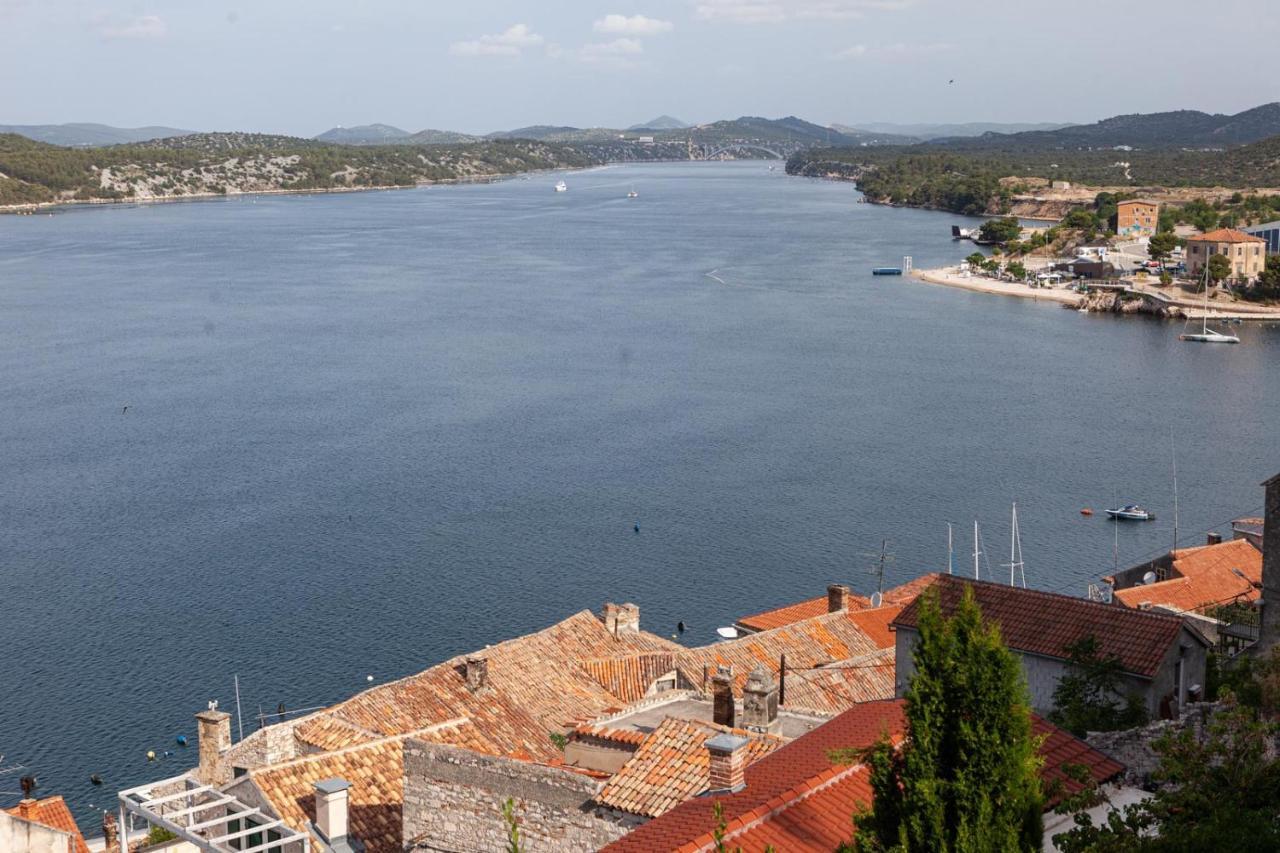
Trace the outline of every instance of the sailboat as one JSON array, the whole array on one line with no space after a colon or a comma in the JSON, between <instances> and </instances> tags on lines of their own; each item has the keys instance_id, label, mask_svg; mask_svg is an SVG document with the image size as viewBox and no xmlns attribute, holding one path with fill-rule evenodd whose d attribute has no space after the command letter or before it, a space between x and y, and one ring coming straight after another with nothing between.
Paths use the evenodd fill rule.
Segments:
<instances>
[{"instance_id":1,"label":"sailboat","mask_svg":"<svg viewBox=\"0 0 1280 853\"><path fill-rule=\"evenodd\" d=\"M638 192L632 187L627 194L627 198L633 199L638 197Z\"/></svg>"},{"instance_id":2,"label":"sailboat","mask_svg":"<svg viewBox=\"0 0 1280 853\"><path fill-rule=\"evenodd\" d=\"M556 183L555 188L555 192L567 192L568 188L566 183L562 179Z\"/></svg>"},{"instance_id":3,"label":"sailboat","mask_svg":"<svg viewBox=\"0 0 1280 853\"><path fill-rule=\"evenodd\" d=\"M1239 337L1210 329L1207 325L1208 309L1209 274L1208 265L1206 261L1204 290L1205 296L1202 320L1202 331L1198 333L1184 333L1179 336L1179 340L1195 342L1237 344L1241 341Z\"/></svg>"}]
</instances>

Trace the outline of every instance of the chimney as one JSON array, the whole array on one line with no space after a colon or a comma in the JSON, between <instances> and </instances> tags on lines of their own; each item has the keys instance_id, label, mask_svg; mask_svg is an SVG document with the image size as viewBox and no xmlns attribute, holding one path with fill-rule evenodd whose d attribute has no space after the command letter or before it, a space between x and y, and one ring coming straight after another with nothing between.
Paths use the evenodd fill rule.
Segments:
<instances>
[{"instance_id":1,"label":"chimney","mask_svg":"<svg viewBox=\"0 0 1280 853\"><path fill-rule=\"evenodd\" d=\"M724 733L705 741L709 754L709 793L726 793L739 791L745 788L745 772L748 738Z\"/></svg>"},{"instance_id":2,"label":"chimney","mask_svg":"<svg viewBox=\"0 0 1280 853\"><path fill-rule=\"evenodd\" d=\"M1259 603L1262 607L1259 639L1255 651L1263 654L1280 641L1280 473L1263 483L1265 490L1265 502L1263 540L1262 596Z\"/></svg>"},{"instance_id":3,"label":"chimney","mask_svg":"<svg viewBox=\"0 0 1280 853\"><path fill-rule=\"evenodd\" d=\"M472 692L479 692L488 686L487 658L479 655L467 656L465 663L465 677L467 688Z\"/></svg>"},{"instance_id":4,"label":"chimney","mask_svg":"<svg viewBox=\"0 0 1280 853\"><path fill-rule=\"evenodd\" d=\"M335 847L345 840L348 833L348 817L349 783L340 778L331 778L315 783L315 827L330 847Z\"/></svg>"},{"instance_id":5,"label":"chimney","mask_svg":"<svg viewBox=\"0 0 1280 853\"><path fill-rule=\"evenodd\" d=\"M198 752L199 762L196 775L203 784L219 785L227 780L221 756L231 747L230 714L217 710L217 700L209 702L208 709L195 715L198 726Z\"/></svg>"},{"instance_id":6,"label":"chimney","mask_svg":"<svg viewBox=\"0 0 1280 853\"><path fill-rule=\"evenodd\" d=\"M742 724L744 728L755 731L774 731L777 727L778 705L778 691L769 672L762 664L758 664L749 677L743 688L743 713Z\"/></svg>"},{"instance_id":7,"label":"chimney","mask_svg":"<svg viewBox=\"0 0 1280 853\"><path fill-rule=\"evenodd\" d=\"M713 719L716 724L735 728L735 709L733 689L733 673L731 667L718 666L715 674L712 679Z\"/></svg>"},{"instance_id":8,"label":"chimney","mask_svg":"<svg viewBox=\"0 0 1280 853\"><path fill-rule=\"evenodd\" d=\"M1206 540L1206 544L1211 546L1221 544L1223 540L1223 538L1221 534L1215 531L1211 531L1207 533Z\"/></svg>"},{"instance_id":9,"label":"chimney","mask_svg":"<svg viewBox=\"0 0 1280 853\"><path fill-rule=\"evenodd\" d=\"M615 637L623 633L634 633L639 631L639 607L632 603L619 605L609 602L605 604L604 619L606 630Z\"/></svg>"},{"instance_id":10,"label":"chimney","mask_svg":"<svg viewBox=\"0 0 1280 853\"><path fill-rule=\"evenodd\" d=\"M828 604L827 609L828 613L843 612L849 610L850 589L844 585L832 584L827 587L827 592Z\"/></svg>"},{"instance_id":11,"label":"chimney","mask_svg":"<svg viewBox=\"0 0 1280 853\"><path fill-rule=\"evenodd\" d=\"M105 853L112 853L118 842L118 827L116 818L114 814L108 811L104 811L101 824L101 827L105 843L104 848Z\"/></svg>"}]
</instances>

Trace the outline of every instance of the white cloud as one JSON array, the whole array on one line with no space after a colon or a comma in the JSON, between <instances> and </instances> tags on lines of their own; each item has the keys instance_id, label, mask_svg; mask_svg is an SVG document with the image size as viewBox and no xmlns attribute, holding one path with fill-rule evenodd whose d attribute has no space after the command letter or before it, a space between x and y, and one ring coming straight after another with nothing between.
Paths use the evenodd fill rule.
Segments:
<instances>
[{"instance_id":1,"label":"white cloud","mask_svg":"<svg viewBox=\"0 0 1280 853\"><path fill-rule=\"evenodd\" d=\"M885 45L868 46L863 44L855 45L834 54L831 58L837 60L881 59L886 60L909 59L940 54L954 49L954 45L943 43L911 44L900 43L893 43Z\"/></svg>"},{"instance_id":2,"label":"white cloud","mask_svg":"<svg viewBox=\"0 0 1280 853\"><path fill-rule=\"evenodd\" d=\"M100 35L106 39L156 39L163 38L167 33L167 24L157 15L142 15L128 21L120 22L105 18L97 20L97 28Z\"/></svg>"},{"instance_id":3,"label":"white cloud","mask_svg":"<svg viewBox=\"0 0 1280 853\"><path fill-rule=\"evenodd\" d=\"M450 45L448 53L459 56L519 56L523 48L539 45L544 41L543 37L535 33L525 24L516 24L495 35L484 35L474 40L456 42Z\"/></svg>"},{"instance_id":4,"label":"white cloud","mask_svg":"<svg viewBox=\"0 0 1280 853\"><path fill-rule=\"evenodd\" d=\"M916 0L694 0L696 16L705 20L722 20L744 24L775 23L796 19L842 20L861 17L867 11L902 9L913 5Z\"/></svg>"},{"instance_id":5,"label":"white cloud","mask_svg":"<svg viewBox=\"0 0 1280 853\"><path fill-rule=\"evenodd\" d=\"M668 32L673 29L673 24L669 21L651 18L639 14L629 17L618 14L611 14L594 22L593 29L600 33L640 36L651 36Z\"/></svg>"},{"instance_id":6,"label":"white cloud","mask_svg":"<svg viewBox=\"0 0 1280 853\"><path fill-rule=\"evenodd\" d=\"M619 68L630 68L636 65L635 58L643 53L643 46L640 41L630 38L619 38L608 42L592 43L583 46L578 52L578 57L582 62L601 64Z\"/></svg>"}]
</instances>

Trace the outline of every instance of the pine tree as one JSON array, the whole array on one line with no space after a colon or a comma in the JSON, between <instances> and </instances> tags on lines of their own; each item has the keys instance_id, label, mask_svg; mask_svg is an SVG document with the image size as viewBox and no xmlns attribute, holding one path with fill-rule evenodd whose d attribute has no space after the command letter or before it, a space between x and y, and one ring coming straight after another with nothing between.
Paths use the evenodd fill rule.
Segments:
<instances>
[{"instance_id":1,"label":"pine tree","mask_svg":"<svg viewBox=\"0 0 1280 853\"><path fill-rule=\"evenodd\" d=\"M923 597L918 625L920 637L914 651L915 672L906 695L907 742L897 751L884 741L870 755L874 800L872 810L857 817L854 850L912 853L990 853L994 851L1038 851L1041 845L1043 796L1038 773L1037 740L1032 734L1026 683L1018 660L1003 644L997 626L987 624L968 590L952 618L942 616L935 590Z\"/></svg>"}]
</instances>

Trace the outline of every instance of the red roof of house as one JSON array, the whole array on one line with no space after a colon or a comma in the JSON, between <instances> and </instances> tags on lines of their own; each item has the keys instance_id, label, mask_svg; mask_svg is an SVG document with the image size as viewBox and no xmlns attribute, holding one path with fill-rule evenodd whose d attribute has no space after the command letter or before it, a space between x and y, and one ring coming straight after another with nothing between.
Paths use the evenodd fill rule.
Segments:
<instances>
[{"instance_id":1,"label":"red roof of house","mask_svg":"<svg viewBox=\"0 0 1280 853\"><path fill-rule=\"evenodd\" d=\"M879 648L884 649L895 648L895 637L890 626L896 619L903 609L902 605L889 605L876 608L850 612L846 617L860 628Z\"/></svg>"},{"instance_id":2,"label":"red roof of house","mask_svg":"<svg viewBox=\"0 0 1280 853\"><path fill-rule=\"evenodd\" d=\"M48 827L72 835L72 847L75 853L88 853L88 847L71 813L62 796L57 795L38 800L32 799L24 799L15 806L4 810L9 814L21 819Z\"/></svg>"},{"instance_id":3,"label":"red roof of house","mask_svg":"<svg viewBox=\"0 0 1280 853\"><path fill-rule=\"evenodd\" d=\"M1189 237L1187 242L1241 243L1266 243L1264 239L1236 229L1226 228L1221 228L1206 233Z\"/></svg>"},{"instance_id":4,"label":"red roof of house","mask_svg":"<svg viewBox=\"0 0 1280 853\"><path fill-rule=\"evenodd\" d=\"M985 619L998 623L1004 643L1012 649L1058 659L1067 658L1066 647L1090 635L1098 640L1100 654L1117 656L1126 672L1145 678L1153 677L1172 645L1178 641L1184 624L1181 617L1126 608L1058 594L962 578L949 575L940 578L936 584L942 613L949 616L955 611L966 589L971 589ZM918 599L905 608L892 625L916 629L921 605Z\"/></svg>"},{"instance_id":5,"label":"red roof of house","mask_svg":"<svg viewBox=\"0 0 1280 853\"><path fill-rule=\"evenodd\" d=\"M754 631L769 630L828 613L828 596L817 597L737 619L737 624ZM934 572L919 577L884 592L881 605L905 605L930 586L940 575ZM849 600L850 604L848 612L852 613L871 607L870 599L850 593Z\"/></svg>"},{"instance_id":6,"label":"red roof of house","mask_svg":"<svg viewBox=\"0 0 1280 853\"><path fill-rule=\"evenodd\" d=\"M714 805L720 803L726 823L726 846L749 853L759 853L769 845L788 853L828 853L853 837L852 814L870 802L869 769L864 765L845 766L831 762L831 750L868 748L884 734L898 742L906 729L902 699L860 705L745 768L746 788L734 794L690 799L603 849L612 853L629 851L701 851L713 848ZM1039 752L1044 761L1041 779L1053 788L1047 791L1046 809L1082 787L1063 772L1063 764L1084 764L1095 783L1109 780L1123 772L1123 766L1065 732L1032 715L1033 733L1045 736Z\"/></svg>"},{"instance_id":7,"label":"red roof of house","mask_svg":"<svg viewBox=\"0 0 1280 853\"><path fill-rule=\"evenodd\" d=\"M1163 606L1189 611L1204 607L1237 601L1252 602L1261 596L1260 587L1262 576L1262 553L1245 538L1221 543L1174 551L1173 576L1157 583L1136 586L1115 591L1114 598L1128 607Z\"/></svg>"}]
</instances>

